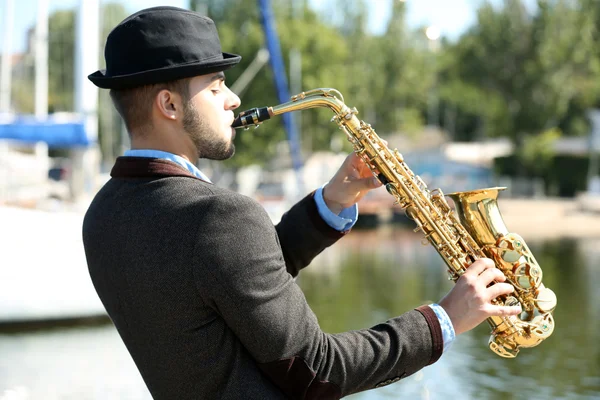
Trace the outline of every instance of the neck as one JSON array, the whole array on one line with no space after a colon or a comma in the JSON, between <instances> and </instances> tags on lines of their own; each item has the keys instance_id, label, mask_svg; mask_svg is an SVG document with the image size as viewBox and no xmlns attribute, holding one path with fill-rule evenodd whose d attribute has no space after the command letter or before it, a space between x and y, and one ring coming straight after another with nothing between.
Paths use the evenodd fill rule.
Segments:
<instances>
[{"instance_id":1,"label":"neck","mask_svg":"<svg viewBox=\"0 0 600 400\"><path fill-rule=\"evenodd\" d=\"M178 133L166 130L161 132L149 131L142 134L131 132L131 149L145 149L165 151L179 156L195 164L198 158L198 153L186 134Z\"/></svg>"}]
</instances>

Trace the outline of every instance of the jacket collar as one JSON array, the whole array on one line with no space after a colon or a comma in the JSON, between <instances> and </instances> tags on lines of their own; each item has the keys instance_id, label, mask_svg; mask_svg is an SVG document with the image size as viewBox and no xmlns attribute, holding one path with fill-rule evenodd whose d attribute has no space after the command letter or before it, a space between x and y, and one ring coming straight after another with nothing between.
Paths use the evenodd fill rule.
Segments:
<instances>
[{"instance_id":1,"label":"jacket collar","mask_svg":"<svg viewBox=\"0 0 600 400\"><path fill-rule=\"evenodd\" d=\"M111 177L116 178L140 178L163 177L186 177L201 180L181 166L171 161L157 158L141 157L118 157L110 173Z\"/></svg>"}]
</instances>

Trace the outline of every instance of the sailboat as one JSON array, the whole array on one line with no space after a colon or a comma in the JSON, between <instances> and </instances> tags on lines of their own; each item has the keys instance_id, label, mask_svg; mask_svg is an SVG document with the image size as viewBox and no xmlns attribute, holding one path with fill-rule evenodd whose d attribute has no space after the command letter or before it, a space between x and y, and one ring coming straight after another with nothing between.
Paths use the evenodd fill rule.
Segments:
<instances>
[{"instance_id":1,"label":"sailboat","mask_svg":"<svg viewBox=\"0 0 600 400\"><path fill-rule=\"evenodd\" d=\"M86 71L98 70L99 22L99 0L80 0L77 19L75 66L75 103L79 109L69 118L59 115L47 115L48 82L48 0L37 0L38 11L35 37L36 83L36 115L12 115L4 99L0 122L0 148L2 155L0 165L0 325L87 318L106 315L89 277L81 236L81 230L86 202L86 183L96 179L92 165L96 163L97 109L97 90L86 78ZM44 207L40 207L35 193L19 192L24 196L18 198L16 184L33 177L42 169L47 179L48 146L57 145L71 148L72 174L71 191L77 198L68 205L43 201ZM30 146L38 160L23 161L22 168L10 170L8 166L10 147L15 146ZM10 86L10 73L4 69L11 64L3 60L2 89ZM13 0L5 0L5 22L12 20ZM28 195L34 200L30 204L22 199ZM5 44L3 59L10 55ZM22 180L11 179L23 173ZM6 90L2 93L6 100Z\"/></svg>"}]
</instances>

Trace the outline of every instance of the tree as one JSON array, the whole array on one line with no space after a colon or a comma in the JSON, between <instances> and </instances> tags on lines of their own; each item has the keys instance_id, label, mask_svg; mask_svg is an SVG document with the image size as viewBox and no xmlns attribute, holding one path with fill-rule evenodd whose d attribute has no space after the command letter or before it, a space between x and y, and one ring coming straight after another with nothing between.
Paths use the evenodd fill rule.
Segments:
<instances>
[{"instance_id":1,"label":"tree","mask_svg":"<svg viewBox=\"0 0 600 400\"><path fill-rule=\"evenodd\" d=\"M49 18L49 54L48 58L49 86L49 92L48 103L50 112L74 112L74 86L75 26L76 12L72 9L55 11ZM107 91L101 90L99 94L99 140L103 156L111 163L114 156L114 147L120 136L120 120L111 104ZM116 3L107 3L102 6L101 13L101 21L100 46L101 52L98 56L101 61L101 68L105 67L103 54L104 44L110 30L126 17L127 13L123 5Z\"/></svg>"},{"instance_id":2,"label":"tree","mask_svg":"<svg viewBox=\"0 0 600 400\"><path fill-rule=\"evenodd\" d=\"M121 132L123 128L123 123L118 113L112 104L108 90L99 90L98 107L99 141L105 165L112 165L116 155L120 153L119 146L123 144L121 140ZM100 39L101 41L99 58L100 60L100 68L105 68L104 50L106 39L111 30L129 15L124 6L119 3L108 3L102 6L101 19L101 28Z\"/></svg>"},{"instance_id":3,"label":"tree","mask_svg":"<svg viewBox=\"0 0 600 400\"><path fill-rule=\"evenodd\" d=\"M48 47L48 87L49 91L48 96L48 106L50 112L60 112L58 111L70 112L74 111L74 58L75 34L75 12L72 10L60 10L53 13L49 16L48 27Z\"/></svg>"},{"instance_id":4,"label":"tree","mask_svg":"<svg viewBox=\"0 0 600 400\"><path fill-rule=\"evenodd\" d=\"M347 78L344 73L348 56L347 44L344 38L334 27L324 24L314 12L308 8L307 3L303 3L304 8L299 18L294 17L289 0L272 1L281 50L286 66L286 73L289 77L289 55L292 48L297 49L302 55L302 89L306 90L326 86L333 87L344 92L347 86ZM238 0L213 1L209 0L192 4L192 8L203 9L215 21L224 50L242 55L242 60L238 66L226 72L227 81L230 86L250 64L265 42L263 29L260 23L259 12L255 4ZM238 131L235 141L238 150L235 157L227 161L226 165L233 167L255 163L263 164L274 157L281 148L276 145L286 138L281 118L265 122L258 130ZM304 155L316 149L329 148L331 137L341 133L328 122L332 115L329 110L309 110L296 113L298 118L302 119L303 132L299 132ZM279 105L271 68L265 65L259 72L241 97L242 103L241 110L256 107Z\"/></svg>"},{"instance_id":5,"label":"tree","mask_svg":"<svg viewBox=\"0 0 600 400\"><path fill-rule=\"evenodd\" d=\"M577 2L567 0L539 1L536 14L529 13L521 0L505 0L502 6L497 9L487 2L478 10L478 23L454 45L446 51L453 53L451 61L444 72L444 95L446 102L452 103L464 114L479 122L471 125L472 130L480 129L484 136L508 136L519 146L525 136L538 134L555 127L565 126L565 121L583 117L581 113L576 117L574 113L581 111L598 92L598 60L593 40L594 24L593 13L582 13ZM581 133L565 129L566 134ZM572 121L569 126L576 126Z\"/></svg>"},{"instance_id":6,"label":"tree","mask_svg":"<svg viewBox=\"0 0 600 400\"><path fill-rule=\"evenodd\" d=\"M366 88L373 88L375 94L370 98L376 103L377 117L377 122L375 126L381 134L400 132L406 134L414 133L422 128L422 116L426 113L428 101L428 94L434 85L437 68L433 58L437 55L429 53L424 33L410 31L406 24L406 5L402 2L393 2L392 11L386 31L382 36L373 38L374 44L371 53L367 53L368 61L371 65L371 72L366 84Z\"/></svg>"}]
</instances>

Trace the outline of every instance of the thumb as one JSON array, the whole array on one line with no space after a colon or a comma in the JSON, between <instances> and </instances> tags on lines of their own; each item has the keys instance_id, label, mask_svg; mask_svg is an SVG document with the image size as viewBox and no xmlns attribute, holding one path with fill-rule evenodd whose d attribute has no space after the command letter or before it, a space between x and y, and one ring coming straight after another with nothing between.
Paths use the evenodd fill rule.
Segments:
<instances>
[{"instance_id":1,"label":"thumb","mask_svg":"<svg viewBox=\"0 0 600 400\"><path fill-rule=\"evenodd\" d=\"M522 306L495 306L494 309L490 314L497 316L514 316L519 314L523 311L521 307Z\"/></svg>"}]
</instances>

